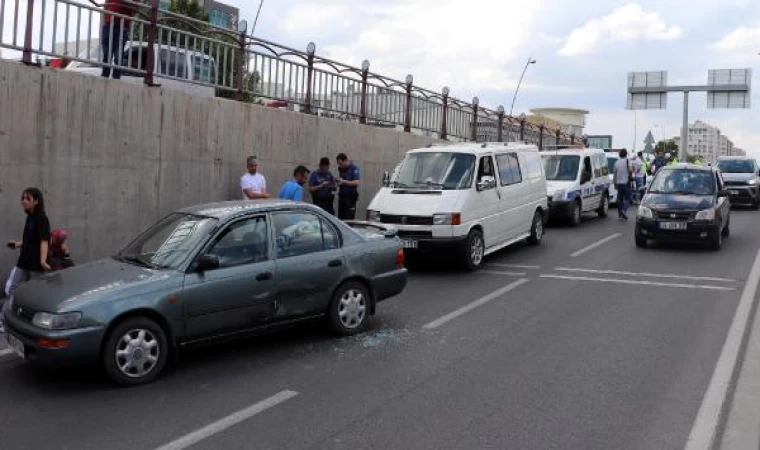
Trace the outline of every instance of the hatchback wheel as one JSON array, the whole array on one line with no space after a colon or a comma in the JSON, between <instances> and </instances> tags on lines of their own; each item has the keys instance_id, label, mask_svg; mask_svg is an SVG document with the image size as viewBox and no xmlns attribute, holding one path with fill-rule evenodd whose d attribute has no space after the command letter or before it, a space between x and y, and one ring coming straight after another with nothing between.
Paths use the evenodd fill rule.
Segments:
<instances>
[{"instance_id":1,"label":"hatchback wheel","mask_svg":"<svg viewBox=\"0 0 760 450\"><path fill-rule=\"evenodd\" d=\"M362 331L366 325L370 307L371 298L369 293L365 286L358 282L347 282L340 286L336 291L330 306L329 315L328 319L333 329L339 334L345 336L353 335Z\"/></svg>"},{"instance_id":2,"label":"hatchback wheel","mask_svg":"<svg viewBox=\"0 0 760 450\"><path fill-rule=\"evenodd\" d=\"M476 271L482 266L485 254L485 247L482 233L478 230L472 230L469 234L462 251L463 253L463 263L466 270L471 271Z\"/></svg>"},{"instance_id":3,"label":"hatchback wheel","mask_svg":"<svg viewBox=\"0 0 760 450\"><path fill-rule=\"evenodd\" d=\"M718 232L716 237L712 239L711 243L710 241L710 246L712 250L717 251L721 250L723 242L724 232L722 231Z\"/></svg>"},{"instance_id":4,"label":"hatchback wheel","mask_svg":"<svg viewBox=\"0 0 760 450\"><path fill-rule=\"evenodd\" d=\"M530 235L528 239L528 243L532 245L540 245L542 241L544 233L544 224L543 215L540 211L536 211L532 222L531 231Z\"/></svg>"},{"instance_id":5,"label":"hatchback wheel","mask_svg":"<svg viewBox=\"0 0 760 450\"><path fill-rule=\"evenodd\" d=\"M102 361L106 373L112 380L121 385L130 386L148 383L156 379L161 373L167 362L169 349L166 336L162 328L156 323L149 319L140 317L127 320L120 324L110 332L103 350Z\"/></svg>"}]
</instances>

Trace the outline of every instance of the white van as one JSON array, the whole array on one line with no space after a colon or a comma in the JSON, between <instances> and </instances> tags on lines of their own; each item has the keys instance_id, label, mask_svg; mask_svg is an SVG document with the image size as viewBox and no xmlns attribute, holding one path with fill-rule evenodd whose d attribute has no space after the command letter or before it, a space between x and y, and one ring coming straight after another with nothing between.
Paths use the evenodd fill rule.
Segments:
<instances>
[{"instance_id":1,"label":"white van","mask_svg":"<svg viewBox=\"0 0 760 450\"><path fill-rule=\"evenodd\" d=\"M205 83L214 84L216 80L216 63L213 58L201 52L186 49L154 44L154 72L155 82L167 89L181 91L205 97L215 97L216 91L214 87L202 85L197 83ZM143 83L144 75L133 70L136 69L144 71L147 67L148 56L147 52L148 44L144 42L128 41L125 45L123 55L123 65L121 81L136 84ZM64 69L89 75L100 76L103 68L93 63L79 61L74 61ZM99 46L93 46L89 51L85 50L80 53L79 60L100 61L101 50Z\"/></svg>"},{"instance_id":2,"label":"white van","mask_svg":"<svg viewBox=\"0 0 760 450\"><path fill-rule=\"evenodd\" d=\"M613 182L614 174L614 169L615 165L619 158L618 152L605 152L608 168L609 192L609 198L610 204L617 204L617 189Z\"/></svg>"},{"instance_id":3,"label":"white van","mask_svg":"<svg viewBox=\"0 0 760 450\"><path fill-rule=\"evenodd\" d=\"M547 194L551 218L569 219L573 226L580 225L582 213L597 212L600 217L607 217L609 206L609 185L607 157L602 150L585 148L581 149L566 148L559 150L549 150L541 153L547 184Z\"/></svg>"},{"instance_id":4,"label":"white van","mask_svg":"<svg viewBox=\"0 0 760 450\"><path fill-rule=\"evenodd\" d=\"M367 221L392 224L398 229L404 248L411 252L423 252L442 247L455 249L467 270L476 270L482 266L485 256L524 239L535 245L542 241L547 208L546 183L539 154L536 146L517 143L501 144L458 144L410 150L370 203L367 213Z\"/></svg>"}]
</instances>

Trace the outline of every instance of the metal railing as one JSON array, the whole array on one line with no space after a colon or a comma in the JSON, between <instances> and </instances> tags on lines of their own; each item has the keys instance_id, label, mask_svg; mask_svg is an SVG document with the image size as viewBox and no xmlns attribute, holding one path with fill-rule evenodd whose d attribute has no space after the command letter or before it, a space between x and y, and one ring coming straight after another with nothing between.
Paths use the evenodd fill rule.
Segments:
<instances>
[{"instance_id":1,"label":"metal railing","mask_svg":"<svg viewBox=\"0 0 760 450\"><path fill-rule=\"evenodd\" d=\"M108 10L75 0L0 0L0 48L20 54L25 64L36 64L42 58L53 58L83 72L99 72L104 76L140 77L146 85L155 86L164 80L177 81L209 90L216 95L249 102L282 101L292 110L375 126L393 127L446 140L489 142L524 141L542 146L575 144L577 137L528 121L524 115L518 118L506 115L502 106L494 110L480 106L477 96L470 103L450 96L448 87L436 92L415 85L411 74L401 81L372 72L368 60L358 68L319 56L313 43L309 43L305 52L248 35L243 25L239 31L220 28L205 22L160 9L158 0L142 2L124 1L125 11Z\"/></svg>"}]
</instances>

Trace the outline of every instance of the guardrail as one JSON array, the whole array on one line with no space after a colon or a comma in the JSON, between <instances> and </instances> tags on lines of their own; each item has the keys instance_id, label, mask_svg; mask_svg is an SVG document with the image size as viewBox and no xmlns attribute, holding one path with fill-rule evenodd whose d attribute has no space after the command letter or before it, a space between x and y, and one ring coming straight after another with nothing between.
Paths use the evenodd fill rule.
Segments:
<instances>
[{"instance_id":1,"label":"guardrail","mask_svg":"<svg viewBox=\"0 0 760 450\"><path fill-rule=\"evenodd\" d=\"M54 58L76 66L101 70L103 75L139 77L149 86L158 86L157 80L172 80L213 89L216 95L243 101L278 100L297 111L375 126L403 128L406 132L422 133L442 139L485 142L526 141L540 146L576 144L576 137L527 120L525 116L515 117L505 115L504 108L491 109L481 106L477 97L468 102L451 97L448 87L436 92L415 85L411 74L401 81L372 72L368 60L358 68L317 55L315 43L309 43L305 52L248 35L244 25L237 31L217 27L206 22L159 9L158 0L147 3L124 1L125 11L108 11L103 8L73 0L0 0L0 48L20 52L24 63L33 64L41 58Z\"/></svg>"}]
</instances>

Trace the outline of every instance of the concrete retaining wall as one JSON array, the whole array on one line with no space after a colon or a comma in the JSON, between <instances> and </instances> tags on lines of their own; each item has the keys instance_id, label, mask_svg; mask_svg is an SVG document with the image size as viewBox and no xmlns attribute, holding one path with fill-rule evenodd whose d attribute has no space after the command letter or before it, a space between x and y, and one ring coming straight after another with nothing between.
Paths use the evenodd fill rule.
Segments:
<instances>
[{"instance_id":1,"label":"concrete retaining wall","mask_svg":"<svg viewBox=\"0 0 760 450\"><path fill-rule=\"evenodd\" d=\"M43 189L52 226L69 230L74 259L80 262L112 254L152 223L173 210L192 204L240 198L239 179L244 172L247 155L258 154L261 172L266 176L270 192L276 193L298 163L314 169L322 156L330 157L335 174L335 156L343 151L359 165L363 175L359 213L363 216L366 205L381 182L383 171L392 169L408 149L429 145L430 138L218 99L197 98L187 94L60 71L0 62L0 241L21 237L25 217L19 203L22 190L33 185ZM4 278L18 255L4 247L0 251L0 280Z\"/></svg>"}]
</instances>

